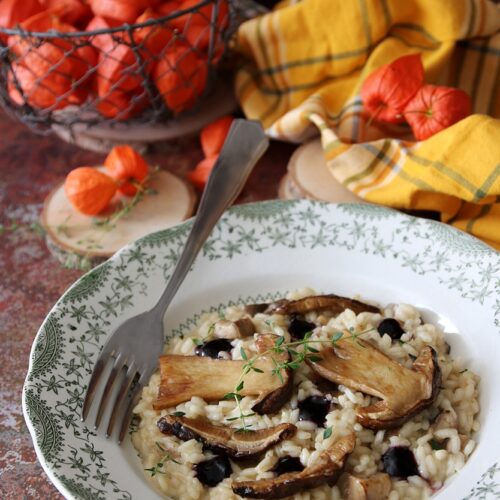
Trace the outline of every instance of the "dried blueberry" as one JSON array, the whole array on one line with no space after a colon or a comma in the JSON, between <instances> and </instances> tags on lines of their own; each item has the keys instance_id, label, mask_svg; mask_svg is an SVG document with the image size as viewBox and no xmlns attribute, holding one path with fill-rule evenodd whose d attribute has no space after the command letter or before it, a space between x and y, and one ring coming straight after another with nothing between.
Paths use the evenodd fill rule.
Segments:
<instances>
[{"instance_id":1,"label":"dried blueberry","mask_svg":"<svg viewBox=\"0 0 500 500\"><path fill-rule=\"evenodd\" d=\"M396 446L388 449L382 456L383 467L385 472L394 477L406 478L415 475L419 475L419 471L413 452L408 447L402 446Z\"/></svg>"},{"instance_id":2,"label":"dried blueberry","mask_svg":"<svg viewBox=\"0 0 500 500\"><path fill-rule=\"evenodd\" d=\"M193 466L197 479L205 486L213 487L231 475L232 469L229 459L225 456L217 456L213 458L199 463Z\"/></svg>"},{"instance_id":3,"label":"dried blueberry","mask_svg":"<svg viewBox=\"0 0 500 500\"><path fill-rule=\"evenodd\" d=\"M326 416L329 413L331 404L329 399L322 396L311 396L298 402L299 414L299 420L308 420L313 422L320 426L324 425Z\"/></svg>"},{"instance_id":4,"label":"dried blueberry","mask_svg":"<svg viewBox=\"0 0 500 500\"><path fill-rule=\"evenodd\" d=\"M279 476L286 473L293 472L300 472L305 468L301 462L299 457L293 457L286 455L288 456L281 457L270 471L277 473L275 474Z\"/></svg>"},{"instance_id":5,"label":"dried blueberry","mask_svg":"<svg viewBox=\"0 0 500 500\"><path fill-rule=\"evenodd\" d=\"M393 340L401 339L399 338L405 333L398 321L392 318L387 318L382 320L377 329L380 335L388 334Z\"/></svg>"},{"instance_id":6,"label":"dried blueberry","mask_svg":"<svg viewBox=\"0 0 500 500\"><path fill-rule=\"evenodd\" d=\"M219 352L223 351L226 352L230 352L232 349L232 345L230 341L226 339L217 339L205 342L197 346L194 353L198 356L212 357L211 358L217 359Z\"/></svg>"},{"instance_id":7,"label":"dried blueberry","mask_svg":"<svg viewBox=\"0 0 500 500\"><path fill-rule=\"evenodd\" d=\"M288 331L293 339L302 340L306 333L310 332L316 328L315 324L304 320L294 315L291 319L289 324Z\"/></svg>"}]
</instances>

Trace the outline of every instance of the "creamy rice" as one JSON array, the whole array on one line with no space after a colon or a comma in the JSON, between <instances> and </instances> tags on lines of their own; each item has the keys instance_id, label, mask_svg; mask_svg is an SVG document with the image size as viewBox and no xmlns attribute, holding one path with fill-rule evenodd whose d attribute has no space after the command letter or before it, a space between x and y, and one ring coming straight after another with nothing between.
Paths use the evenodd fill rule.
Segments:
<instances>
[{"instance_id":1,"label":"creamy rice","mask_svg":"<svg viewBox=\"0 0 500 500\"><path fill-rule=\"evenodd\" d=\"M458 357L453 359L447 354L448 348L441 330L432 324L422 324L418 310L407 304L385 306L382 314L364 312L357 315L348 309L335 317L328 313L307 313L306 319L322 326L315 329L312 339L330 338L338 331L353 329L358 332L372 329L360 338L370 341L391 358L410 368L413 360L424 346L430 345L436 350L442 374L441 391L432 406L424 410L397 429L376 431L364 428L356 420L356 407L369 405L373 398L340 385L338 394L332 398L334 408L326 417L326 426L332 426L332 435L324 440L323 433L324 429L309 421L299 421L297 402L309 396L323 394L310 379L311 369L304 363L294 373L295 390L292 397L277 414L250 417L246 419L253 429L265 428L286 422L296 425L298 430L293 438L282 442L266 451L255 466L244 468L237 462L231 461L233 474L213 488L206 488L195 477L192 465L214 456L202 449L202 444L194 440L183 442L176 437L163 435L157 428L157 421L161 416L181 410L188 417L202 416L217 424L229 424L225 419L239 415L233 400L209 404L199 397L166 410L154 411L151 403L156 399L160 380L159 374L154 374L134 411L139 420L131 438L142 460L144 470L154 467L163 455L157 443L170 452L177 463L170 461L165 462L161 472L151 477L150 472L145 472L152 485L163 495L177 499L215 499L220 500L241 498L232 492L231 480L249 480L275 477L270 470L281 456L299 457L304 467L313 464L320 453L339 437L354 431L357 437L356 446L346 464L345 470L362 475L370 475L382 470L381 456L390 446L401 445L411 447L421 474L401 481L393 478L389 500L427 498L443 485L444 481L462 468L475 447L473 436L479 429L478 376L467 370ZM196 328L183 338L172 338L164 350L169 354L195 355L193 338L202 339L208 337L210 326L220 318L217 313L204 315ZM256 314L253 319L257 332L281 334L289 341L287 316ZM380 336L375 328L383 317L398 319L406 332L401 338L402 342L394 341L387 335ZM293 496L295 500L342 499L338 487L325 485ZM458 427L432 431L432 420L443 410L451 412L457 416ZM254 337L233 340L232 359L241 359L240 348L244 348L249 354L255 352ZM231 307L225 310L225 319L236 320L244 316L243 307ZM240 402L244 412L249 413L256 398L246 397ZM301 289L286 298L295 299L314 294L313 290ZM432 443L437 439L445 443L444 449L433 449Z\"/></svg>"}]
</instances>

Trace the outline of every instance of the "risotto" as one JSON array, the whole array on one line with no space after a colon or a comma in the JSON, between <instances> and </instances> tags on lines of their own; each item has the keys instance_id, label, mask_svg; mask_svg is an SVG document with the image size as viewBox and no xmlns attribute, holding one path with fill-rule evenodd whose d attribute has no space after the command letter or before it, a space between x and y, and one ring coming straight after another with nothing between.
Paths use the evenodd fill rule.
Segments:
<instances>
[{"instance_id":1,"label":"risotto","mask_svg":"<svg viewBox=\"0 0 500 500\"><path fill-rule=\"evenodd\" d=\"M377 477L386 480L384 488L369 490L370 498L407 499L426 499L443 486L444 482L462 468L475 447L474 435L479 430L478 377L466 368L458 357L453 356L441 330L436 325L423 323L418 311L408 304L387 305L375 313L370 309L356 313L349 307L339 312L326 309L308 311L293 315L280 313L279 308L251 314L243 306L229 307L222 313L205 314L190 334L170 339L165 348L165 354L187 356L206 354L199 351L214 337L216 324L230 329L241 318L251 319L253 334L237 336L219 332L215 358L222 360L248 360L257 354L256 339L264 334L283 337L276 345L293 346L298 356L303 348L295 330L299 327L312 331L306 337L314 347L306 357L312 358L292 367L293 391L276 412L264 414L255 411L257 394L206 401L199 394L171 407L155 410L161 381L160 373L154 374L136 406L132 439L150 483L163 496L176 499L241 499L233 490L233 484L276 478L282 465L298 471L314 465L333 444L343 437L355 434L355 445L343 464L341 479L333 486L327 483L297 492L289 497L297 500L350 498L354 494L346 477L359 483ZM353 383L334 383L318 376L315 364L321 364L322 346L341 339L343 334L364 349L370 345L409 372L415 373L414 361L430 346L439 366L440 380L433 399L407 419L385 428L364 424L359 411L381 400ZM200 480L200 465L219 455L209 446L204 446L202 440L160 432L158 421L169 414L194 419L205 418L210 424L230 426L234 429L242 426L241 414L246 415L243 424L252 430L268 429L281 424L293 424L296 428L294 435L279 440L249 460L225 459L229 469L214 486L209 487ZM296 300L315 295L313 290L303 289L288 295L287 300ZM403 473L397 463L402 453L410 464Z\"/></svg>"}]
</instances>

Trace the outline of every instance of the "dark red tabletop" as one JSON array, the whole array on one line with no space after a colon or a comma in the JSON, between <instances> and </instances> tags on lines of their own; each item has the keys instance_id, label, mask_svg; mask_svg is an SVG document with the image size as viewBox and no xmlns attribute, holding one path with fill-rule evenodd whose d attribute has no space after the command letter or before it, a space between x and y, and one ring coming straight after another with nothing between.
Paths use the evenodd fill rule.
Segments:
<instances>
[{"instance_id":1,"label":"dark red tabletop","mask_svg":"<svg viewBox=\"0 0 500 500\"><path fill-rule=\"evenodd\" d=\"M55 136L37 136L20 124L0 113L0 223L5 228L18 227L13 230L0 230L0 499L62 499L43 471L37 460L22 413L21 392L28 365L30 349L39 326L52 306L67 287L81 275L81 271L66 269L49 253L41 236L30 225L37 222L44 198L56 184L63 180L68 171L77 166L94 165L102 162L104 155L83 150L63 142ZM276 198L278 182L286 171L286 164L295 146L274 142L252 174L238 202L248 202ZM149 161L182 176L203 157L196 138L185 140L170 152L156 153L148 157Z\"/></svg>"}]
</instances>

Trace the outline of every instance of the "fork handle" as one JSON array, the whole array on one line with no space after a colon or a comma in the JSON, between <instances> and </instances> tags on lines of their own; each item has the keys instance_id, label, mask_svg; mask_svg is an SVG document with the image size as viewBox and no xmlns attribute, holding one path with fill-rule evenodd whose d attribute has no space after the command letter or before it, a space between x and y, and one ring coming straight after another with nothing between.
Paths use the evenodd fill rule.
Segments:
<instances>
[{"instance_id":1,"label":"fork handle","mask_svg":"<svg viewBox=\"0 0 500 500\"><path fill-rule=\"evenodd\" d=\"M168 283L158 302L151 310L162 318L188 272L196 257L217 222L223 213L234 201L241 191L253 168L268 147L269 141L265 134L260 122L241 119L234 119L226 140L212 171L200 202L198 210L184 248Z\"/></svg>"}]
</instances>

